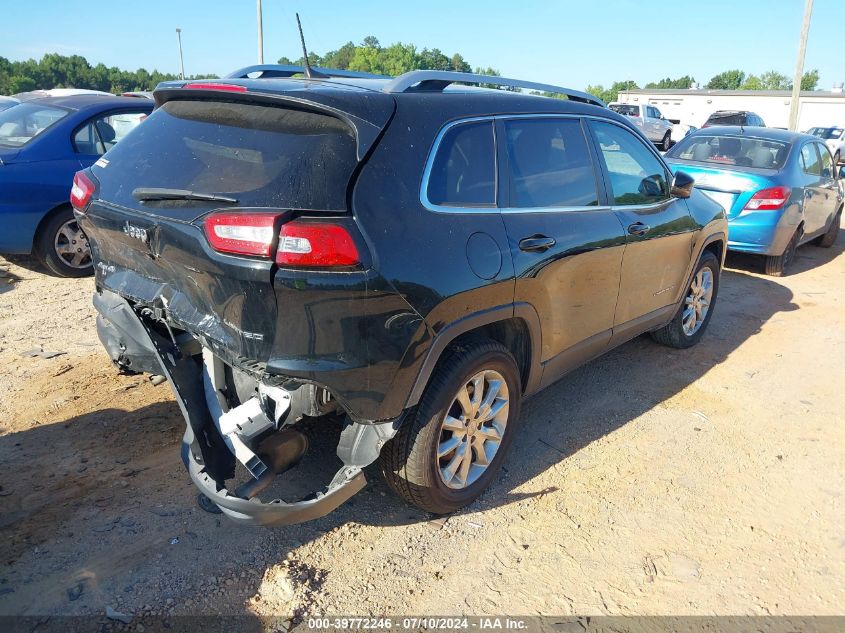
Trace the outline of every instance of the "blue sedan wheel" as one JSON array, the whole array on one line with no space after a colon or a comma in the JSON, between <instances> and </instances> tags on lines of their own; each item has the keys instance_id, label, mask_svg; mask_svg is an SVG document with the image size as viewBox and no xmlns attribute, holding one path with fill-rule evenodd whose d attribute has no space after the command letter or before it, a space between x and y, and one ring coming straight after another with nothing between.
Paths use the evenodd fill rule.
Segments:
<instances>
[{"instance_id":1,"label":"blue sedan wheel","mask_svg":"<svg viewBox=\"0 0 845 633\"><path fill-rule=\"evenodd\" d=\"M44 265L55 275L63 277L81 277L91 275L93 271L93 267L90 248L87 237L80 228L70 208L62 208L51 215L41 228L36 238L36 254Z\"/></svg>"}]
</instances>

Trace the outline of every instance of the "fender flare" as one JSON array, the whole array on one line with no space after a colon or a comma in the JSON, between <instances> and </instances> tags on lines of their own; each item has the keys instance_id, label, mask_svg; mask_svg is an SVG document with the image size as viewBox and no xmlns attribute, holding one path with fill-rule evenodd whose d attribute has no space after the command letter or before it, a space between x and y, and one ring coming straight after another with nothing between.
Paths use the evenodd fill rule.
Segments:
<instances>
[{"instance_id":1,"label":"fender flare","mask_svg":"<svg viewBox=\"0 0 845 633\"><path fill-rule=\"evenodd\" d=\"M525 322L529 337L529 353L526 382L523 389L525 395L529 395L539 390L543 369L541 358L541 328L539 316L533 305L523 302L516 302L469 314L454 322L439 332L434 339L425 358L405 404L405 409L418 404L436 366L448 346L458 337L475 329L498 322L517 318Z\"/></svg>"}]
</instances>

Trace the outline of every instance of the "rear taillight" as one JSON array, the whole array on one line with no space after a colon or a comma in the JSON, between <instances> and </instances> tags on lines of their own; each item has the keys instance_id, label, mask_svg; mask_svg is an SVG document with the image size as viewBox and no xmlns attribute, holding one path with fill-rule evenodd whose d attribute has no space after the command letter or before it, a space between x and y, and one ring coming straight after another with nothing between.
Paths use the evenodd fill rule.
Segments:
<instances>
[{"instance_id":1,"label":"rear taillight","mask_svg":"<svg viewBox=\"0 0 845 633\"><path fill-rule=\"evenodd\" d=\"M281 265L288 266L317 267L353 266L360 263L359 253L352 237L348 230L341 225L323 222L311 222L298 220L284 224L281 229L276 257L276 262Z\"/></svg>"},{"instance_id":2,"label":"rear taillight","mask_svg":"<svg viewBox=\"0 0 845 633\"><path fill-rule=\"evenodd\" d=\"M208 241L215 250L222 252L243 255L267 257L272 256L272 248L276 235L276 223L278 216L273 214L230 213L223 212L211 215L204 221L204 228Z\"/></svg>"},{"instance_id":3,"label":"rear taillight","mask_svg":"<svg viewBox=\"0 0 845 633\"><path fill-rule=\"evenodd\" d=\"M70 194L70 201L72 206L79 211L84 211L91 199L96 188L93 182L86 176L84 172L80 171L75 174L72 187Z\"/></svg>"},{"instance_id":4,"label":"rear taillight","mask_svg":"<svg viewBox=\"0 0 845 633\"><path fill-rule=\"evenodd\" d=\"M244 93L248 91L245 86L233 84L215 83L210 82L208 83L189 83L182 86L183 89L197 89L210 90L234 92Z\"/></svg>"},{"instance_id":5,"label":"rear taillight","mask_svg":"<svg viewBox=\"0 0 845 633\"><path fill-rule=\"evenodd\" d=\"M744 210L776 210L781 208L788 200L791 192L790 188L781 186L763 189L755 193L745 206Z\"/></svg>"}]
</instances>

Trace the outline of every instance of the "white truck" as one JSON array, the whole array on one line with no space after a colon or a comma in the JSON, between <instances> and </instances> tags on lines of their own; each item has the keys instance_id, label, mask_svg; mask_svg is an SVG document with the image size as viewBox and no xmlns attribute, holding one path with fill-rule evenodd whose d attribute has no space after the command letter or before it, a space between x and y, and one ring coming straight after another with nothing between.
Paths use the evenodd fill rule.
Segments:
<instances>
[{"instance_id":1,"label":"white truck","mask_svg":"<svg viewBox=\"0 0 845 633\"><path fill-rule=\"evenodd\" d=\"M668 150L672 143L672 123L663 116L657 107L646 104L624 104L615 102L608 105L610 109L631 119L633 124L639 128L647 138L657 145L664 151Z\"/></svg>"}]
</instances>

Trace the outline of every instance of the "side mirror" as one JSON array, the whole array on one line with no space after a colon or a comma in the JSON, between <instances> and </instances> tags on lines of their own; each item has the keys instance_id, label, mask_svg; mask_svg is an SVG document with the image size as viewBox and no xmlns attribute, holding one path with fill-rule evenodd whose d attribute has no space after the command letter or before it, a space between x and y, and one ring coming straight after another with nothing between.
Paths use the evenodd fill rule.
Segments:
<instances>
[{"instance_id":1,"label":"side mirror","mask_svg":"<svg viewBox=\"0 0 845 633\"><path fill-rule=\"evenodd\" d=\"M845 165L843 165L843 166L839 168L838 177L840 179L845 179Z\"/></svg>"},{"instance_id":2,"label":"side mirror","mask_svg":"<svg viewBox=\"0 0 845 633\"><path fill-rule=\"evenodd\" d=\"M695 182L691 176L682 171L677 171L674 176L671 189L671 195L678 198L690 198Z\"/></svg>"}]
</instances>

